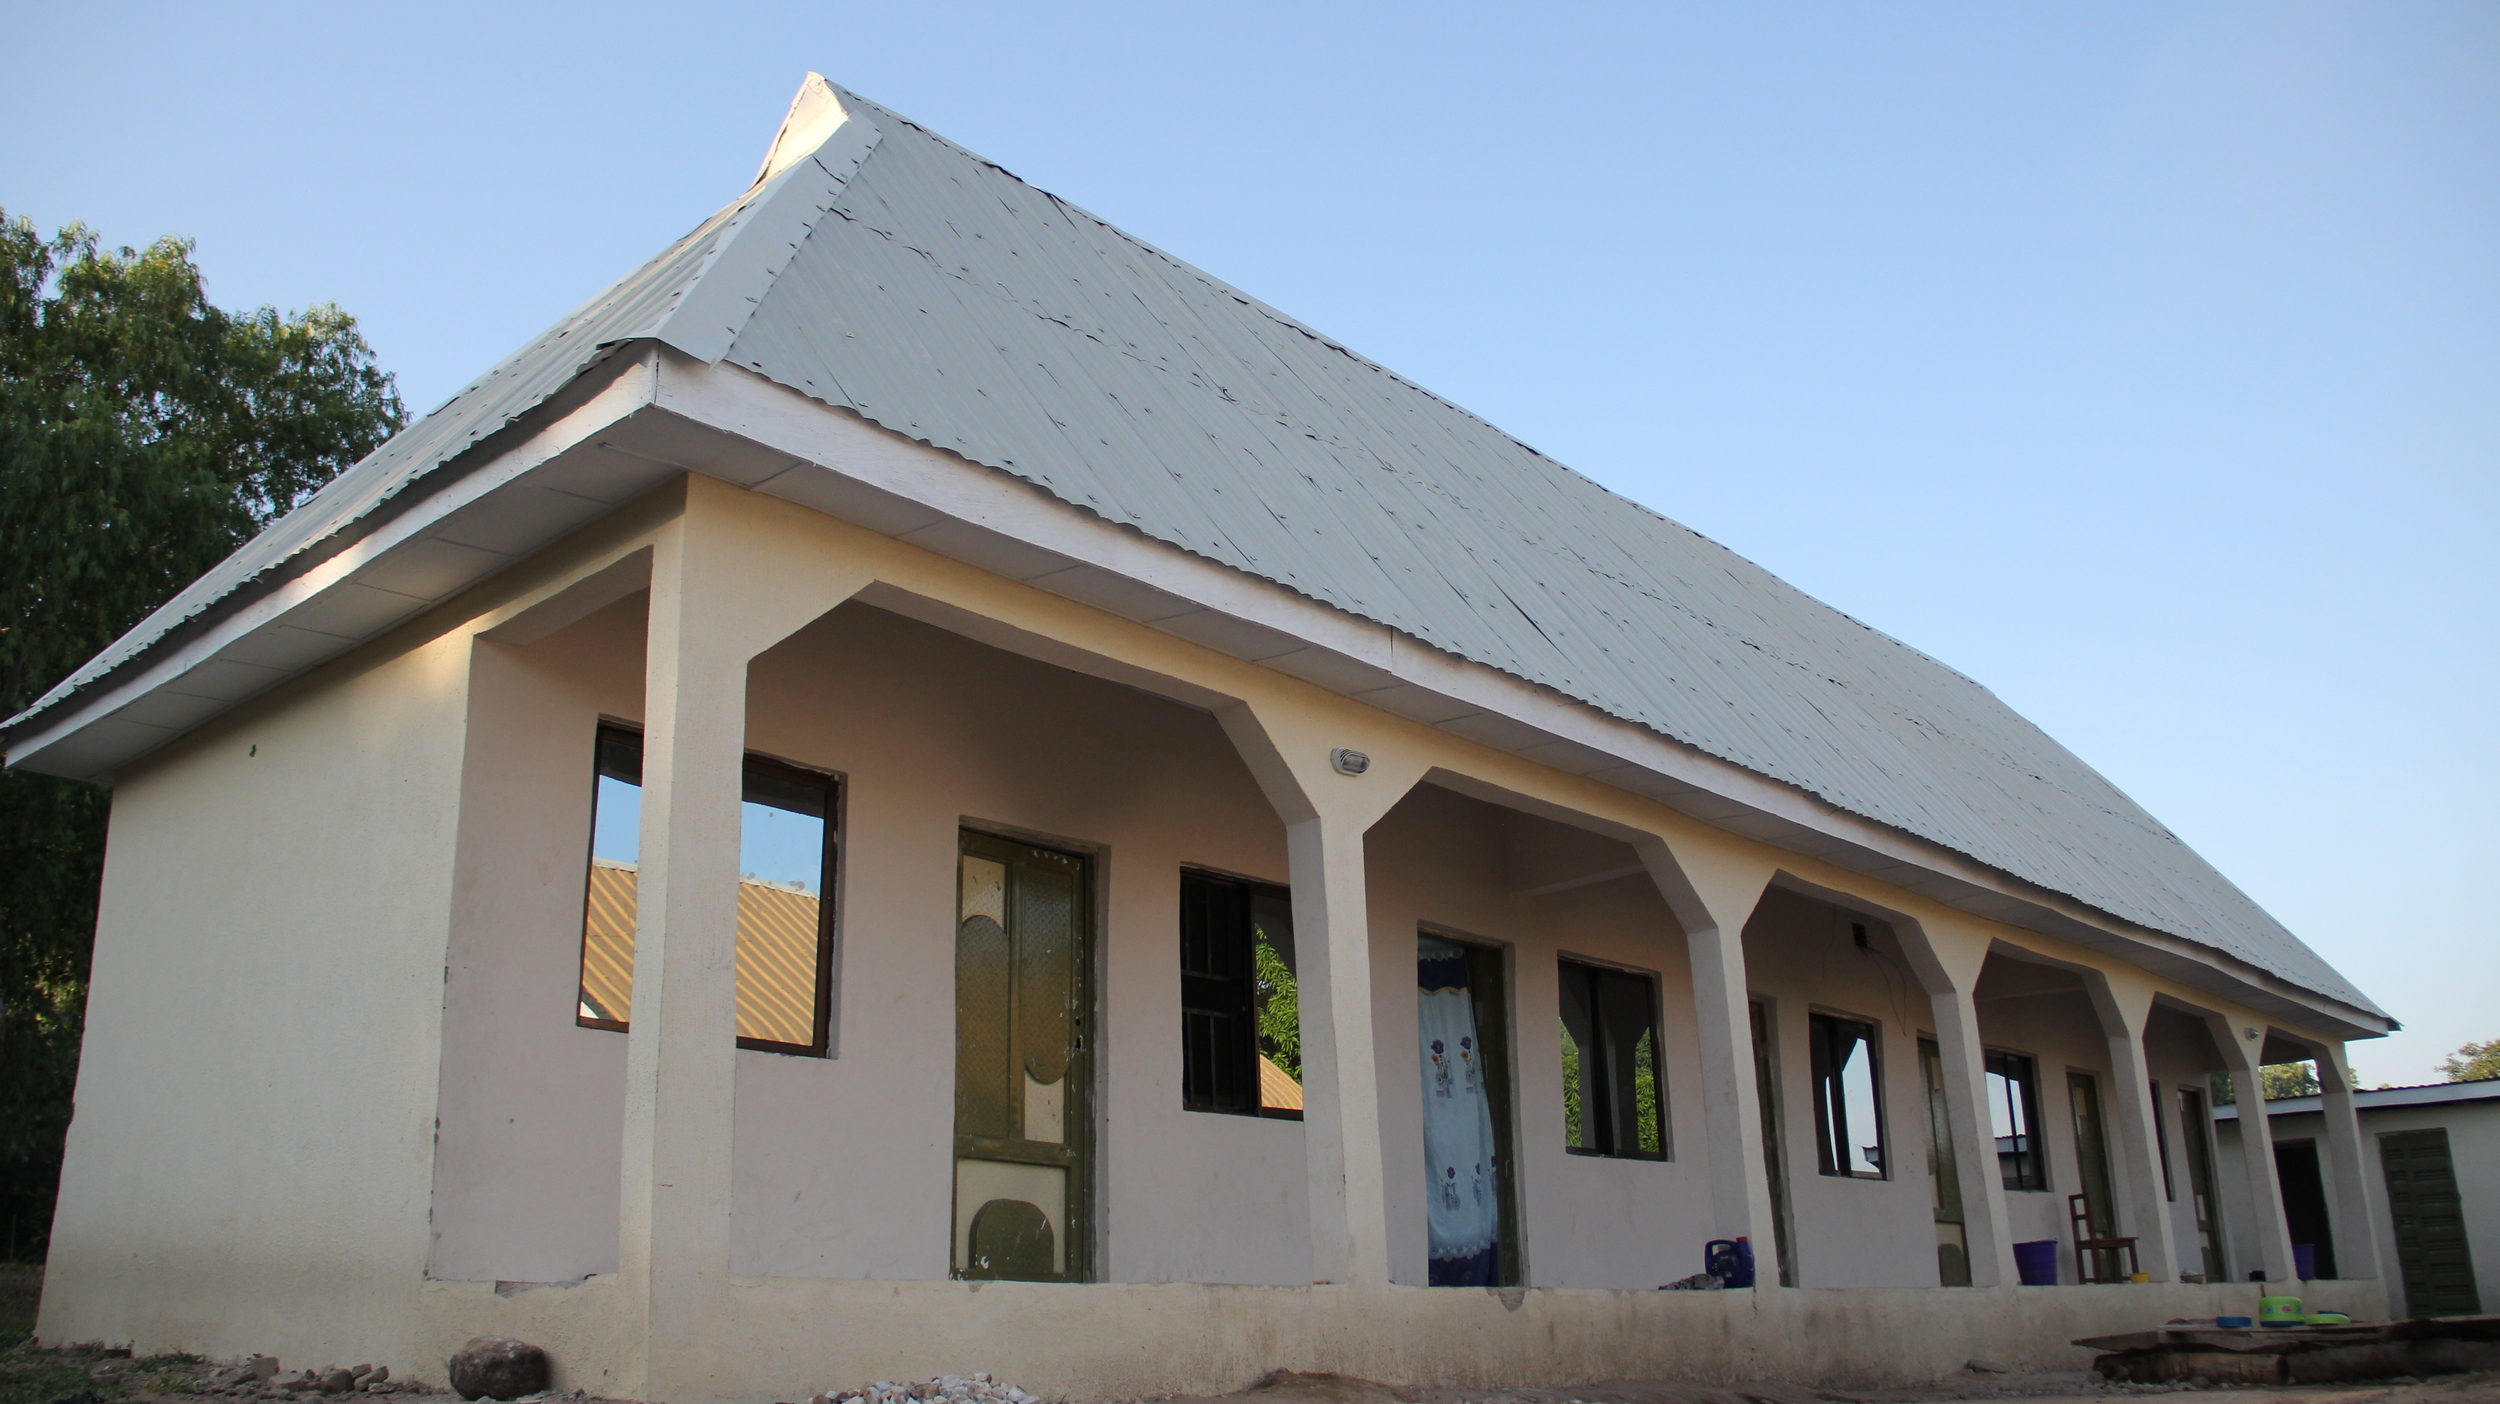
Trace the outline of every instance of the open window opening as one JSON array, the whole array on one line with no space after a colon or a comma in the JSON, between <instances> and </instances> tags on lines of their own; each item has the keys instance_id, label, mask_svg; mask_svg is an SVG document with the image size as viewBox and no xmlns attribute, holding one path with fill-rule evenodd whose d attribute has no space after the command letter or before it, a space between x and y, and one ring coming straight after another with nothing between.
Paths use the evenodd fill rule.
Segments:
<instances>
[{"instance_id":1,"label":"open window opening","mask_svg":"<svg viewBox=\"0 0 2500 1404\"><path fill-rule=\"evenodd\" d=\"M1878 1046L1874 1024L1838 1015L1814 1012L1810 1017L1810 1038L1820 1172L1829 1176L1874 1179L1887 1178Z\"/></svg>"},{"instance_id":2,"label":"open window opening","mask_svg":"<svg viewBox=\"0 0 2500 1404\"><path fill-rule=\"evenodd\" d=\"M835 777L750 754L743 765L736 937L736 1038L740 1048L818 1056L829 1051L835 911L830 885L838 867L840 781ZM592 837L586 895L576 1023L620 1032L630 1028L637 910L643 741L639 733L619 725L601 725L596 744Z\"/></svg>"},{"instance_id":3,"label":"open window opening","mask_svg":"<svg viewBox=\"0 0 2500 1404\"><path fill-rule=\"evenodd\" d=\"M1566 959L1560 962L1563 1093L1567 1149L1573 1154L1659 1160L1669 1159L1664 1070L1660 1050L1657 983L1653 976Z\"/></svg>"},{"instance_id":4,"label":"open window opening","mask_svg":"<svg viewBox=\"0 0 2500 1404\"><path fill-rule=\"evenodd\" d=\"M1301 1043L1290 895L1287 888L1187 869L1181 873L1183 1100L1187 1110L1299 1120L1303 1115Z\"/></svg>"},{"instance_id":5,"label":"open window opening","mask_svg":"<svg viewBox=\"0 0 2500 1404\"><path fill-rule=\"evenodd\" d=\"M2048 1186L2045 1158L2038 1134L2039 1106L2036 1063L2030 1056L1992 1050L1985 1055L1985 1069L1991 1124L2003 1187L2009 1191L2046 1191Z\"/></svg>"}]
</instances>

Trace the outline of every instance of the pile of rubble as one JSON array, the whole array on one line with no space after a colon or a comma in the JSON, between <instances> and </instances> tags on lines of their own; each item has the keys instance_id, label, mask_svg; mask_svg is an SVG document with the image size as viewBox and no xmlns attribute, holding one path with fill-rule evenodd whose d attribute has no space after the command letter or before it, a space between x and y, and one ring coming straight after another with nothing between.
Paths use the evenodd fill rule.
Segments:
<instances>
[{"instance_id":1,"label":"pile of rubble","mask_svg":"<svg viewBox=\"0 0 2500 1404\"><path fill-rule=\"evenodd\" d=\"M282 1372L277 1358L261 1354L241 1363L211 1371L202 1382L202 1393L232 1396L280 1399L311 1394L376 1394L429 1392L429 1387L415 1381L393 1381L388 1367L366 1364Z\"/></svg>"},{"instance_id":2,"label":"pile of rubble","mask_svg":"<svg viewBox=\"0 0 2500 1404\"><path fill-rule=\"evenodd\" d=\"M1044 1404L1039 1396L995 1380L989 1372L967 1375L943 1375L917 1383L880 1382L850 1391L829 1391L809 1396L806 1404Z\"/></svg>"}]
</instances>

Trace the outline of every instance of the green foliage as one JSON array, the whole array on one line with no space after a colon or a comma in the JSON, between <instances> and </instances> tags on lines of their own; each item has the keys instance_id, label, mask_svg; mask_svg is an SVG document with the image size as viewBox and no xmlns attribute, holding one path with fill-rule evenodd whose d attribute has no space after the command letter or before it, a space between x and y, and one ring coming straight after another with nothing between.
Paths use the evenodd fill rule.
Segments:
<instances>
[{"instance_id":1,"label":"green foliage","mask_svg":"<svg viewBox=\"0 0 2500 1404\"><path fill-rule=\"evenodd\" d=\"M2442 1062L2441 1071L2448 1082L2461 1082L2500 1079L2500 1038L2479 1042L2467 1042Z\"/></svg>"},{"instance_id":2,"label":"green foliage","mask_svg":"<svg viewBox=\"0 0 2500 1404\"><path fill-rule=\"evenodd\" d=\"M2265 1101L2319 1095L2321 1090L2312 1062L2266 1065L2260 1068ZM2236 1104L2236 1092L2232 1075L2226 1072L2217 1072L2210 1075L2213 1105L2220 1106Z\"/></svg>"},{"instance_id":3,"label":"green foliage","mask_svg":"<svg viewBox=\"0 0 2500 1404\"><path fill-rule=\"evenodd\" d=\"M1303 1080L1297 979L1269 940L1263 928L1259 930L1254 946L1255 1013L1259 1051L1297 1083Z\"/></svg>"},{"instance_id":4,"label":"green foliage","mask_svg":"<svg viewBox=\"0 0 2500 1404\"><path fill-rule=\"evenodd\" d=\"M1663 1119L1658 1093L1657 1060L1653 1047L1654 1030L1644 1028L1634 1050L1636 1114L1638 1119L1640 1148L1643 1153L1656 1154L1662 1151Z\"/></svg>"},{"instance_id":5,"label":"green foliage","mask_svg":"<svg viewBox=\"0 0 2500 1404\"><path fill-rule=\"evenodd\" d=\"M0 715L14 715L258 531L384 441L406 418L397 394L348 315L327 304L299 314L225 312L208 304L188 242L163 238L144 251L106 249L77 224L44 240L28 221L0 216ZM21 1258L39 1253L47 1228L75 1066L108 797L90 786L10 771L0 775L0 1228Z\"/></svg>"},{"instance_id":6,"label":"green foliage","mask_svg":"<svg viewBox=\"0 0 2500 1404\"><path fill-rule=\"evenodd\" d=\"M1563 1095L1566 1137L1565 1146L1579 1147L1589 1144L1584 1137L1585 1117L1583 1066L1582 1052L1567 1023L1560 1020L1563 1073Z\"/></svg>"}]
</instances>

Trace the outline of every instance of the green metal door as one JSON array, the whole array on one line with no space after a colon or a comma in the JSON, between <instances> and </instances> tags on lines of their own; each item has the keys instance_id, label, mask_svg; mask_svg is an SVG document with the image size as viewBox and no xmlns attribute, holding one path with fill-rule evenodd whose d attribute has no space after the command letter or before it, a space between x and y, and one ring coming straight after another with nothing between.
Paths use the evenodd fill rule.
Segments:
<instances>
[{"instance_id":1,"label":"green metal door","mask_svg":"<svg viewBox=\"0 0 2500 1404\"><path fill-rule=\"evenodd\" d=\"M1932 1207L1936 1233L1939 1283L1944 1286L1971 1286L1965 1217L1951 1132L1940 1047L1934 1040L1919 1040L1920 1060L1927 1101L1928 1149Z\"/></svg>"},{"instance_id":2,"label":"green metal door","mask_svg":"<svg viewBox=\"0 0 2500 1404\"><path fill-rule=\"evenodd\" d=\"M2381 1134L2379 1141L2409 1313L2414 1317L2478 1315L2481 1309L2463 1218L2461 1199L2445 1128Z\"/></svg>"},{"instance_id":3,"label":"green metal door","mask_svg":"<svg viewBox=\"0 0 2500 1404\"><path fill-rule=\"evenodd\" d=\"M1083 858L968 831L961 838L958 891L956 1112L952 1271L964 1278L1073 1281L1086 1277L1089 1147L1090 864Z\"/></svg>"}]
</instances>

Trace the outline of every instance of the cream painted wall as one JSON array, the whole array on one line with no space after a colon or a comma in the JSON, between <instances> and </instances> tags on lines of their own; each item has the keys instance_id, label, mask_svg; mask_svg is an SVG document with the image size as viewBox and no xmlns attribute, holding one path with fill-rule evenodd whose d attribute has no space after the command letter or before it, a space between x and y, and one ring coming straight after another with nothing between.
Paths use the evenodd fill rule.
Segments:
<instances>
[{"instance_id":1,"label":"cream painted wall","mask_svg":"<svg viewBox=\"0 0 2500 1404\"><path fill-rule=\"evenodd\" d=\"M1928 1176L1928 1122L1916 1040L1935 1025L1927 997L1889 925L1776 887L1766 894L1744 928L1749 988L1771 1005L1779 1080L1778 1097L1798 1285L1809 1287L1935 1286L1938 1282L1935 1233ZM1873 1022L1880 1029L1884 1143L1896 1170L1883 1181L1819 1174L1809 1038L1809 1015L1816 1012L1838 1013ZM1860 921L1869 927L1870 950L1857 950L1850 927ZM1772 1272L1771 1245L1757 1243L1756 1262Z\"/></svg>"},{"instance_id":2,"label":"cream painted wall","mask_svg":"<svg viewBox=\"0 0 2500 1404\"><path fill-rule=\"evenodd\" d=\"M278 1349L296 1360L409 1348L426 1254L425 1229L467 673L465 640L433 637L389 658L355 655L207 727L117 778L82 1060L39 1330L46 1340L175 1341L209 1353ZM306 1312L314 1301L344 1304L340 1312Z\"/></svg>"},{"instance_id":3,"label":"cream painted wall","mask_svg":"<svg viewBox=\"0 0 2500 1404\"><path fill-rule=\"evenodd\" d=\"M434 1170L429 1276L448 1281L561 1282L616 1271L624 1059L623 1038L574 1023L592 792L592 751L599 718L640 719L647 594L636 593L526 647L481 640L475 646L455 905L442 1004L441 1110Z\"/></svg>"},{"instance_id":4,"label":"cream painted wall","mask_svg":"<svg viewBox=\"0 0 2500 1404\"><path fill-rule=\"evenodd\" d=\"M1097 1275L1111 1281L1309 1282L1301 1127L1292 1123L1184 1111L1179 1061L1178 874L1188 864L1281 881L1286 871L1283 828L1211 716L1147 694L1006 653L879 610L850 604L761 657L750 671L749 747L845 775L848 840L842 909L838 1057L822 1060L749 1052L739 1055L734 1269L766 1276L946 1277L953 1105L955 852L961 824L1002 827L1095 852L1103 922L1098 938Z\"/></svg>"},{"instance_id":5,"label":"cream painted wall","mask_svg":"<svg viewBox=\"0 0 2500 1404\"><path fill-rule=\"evenodd\" d=\"M2126 1172L2115 1135L2115 1111L2106 1036L2088 996L2080 989L1988 999L1992 981L1983 973L1978 1007L1982 1039L1990 1049L2031 1054L2038 1070L2042 1132L2047 1150L2047 1189L2006 1192L2012 1241L2051 1239L2059 1243L2060 1281L2070 1284L2081 1280L2072 1248L2069 1196L2083 1189L2068 1073L2081 1070L2093 1078L2099 1093L2113 1184Z\"/></svg>"},{"instance_id":6,"label":"cream painted wall","mask_svg":"<svg viewBox=\"0 0 2500 1404\"><path fill-rule=\"evenodd\" d=\"M2246 1275L2232 1272L2231 1215L2227 1208L2235 1189L2244 1194L2244 1182L2236 1169L2222 1160L2212 1138L2210 1118L2204 1126L2191 1125L2184 1116L2180 1090L2197 1090L2211 1109L2210 1075L2221 1061L2203 1024L2175 1011L2155 1009L2145 1036L2148 1065L2161 1090L2159 1109L2170 1155L2169 1208L2173 1235L2183 1272L2204 1271L2217 1282ZM2215 1174L2217 1209L2222 1221L2217 1250L2223 1260L2200 1266L2201 1241L2195 1221L2192 1176L2186 1150L2192 1136L2204 1136Z\"/></svg>"},{"instance_id":7,"label":"cream painted wall","mask_svg":"<svg viewBox=\"0 0 2500 1404\"><path fill-rule=\"evenodd\" d=\"M1649 1288L1700 1270L1711 1196L1695 1087L1699 1059L1684 938L1648 876L1639 873L1539 896L1521 895L1522 888L1578 873L1614 871L1635 864L1628 846L1427 785L1413 792L1370 831L1366 846L1374 961L1375 1029L1382 1076L1381 1113L1389 1130L1392 1280L1419 1286L1428 1281L1415 952L1418 930L1508 948L1521 1238L1527 1283L1534 1286ZM1642 970L1659 978L1670 1136L1679 1158L1664 1163L1571 1155L1564 1148L1558 961L1564 953Z\"/></svg>"}]
</instances>

